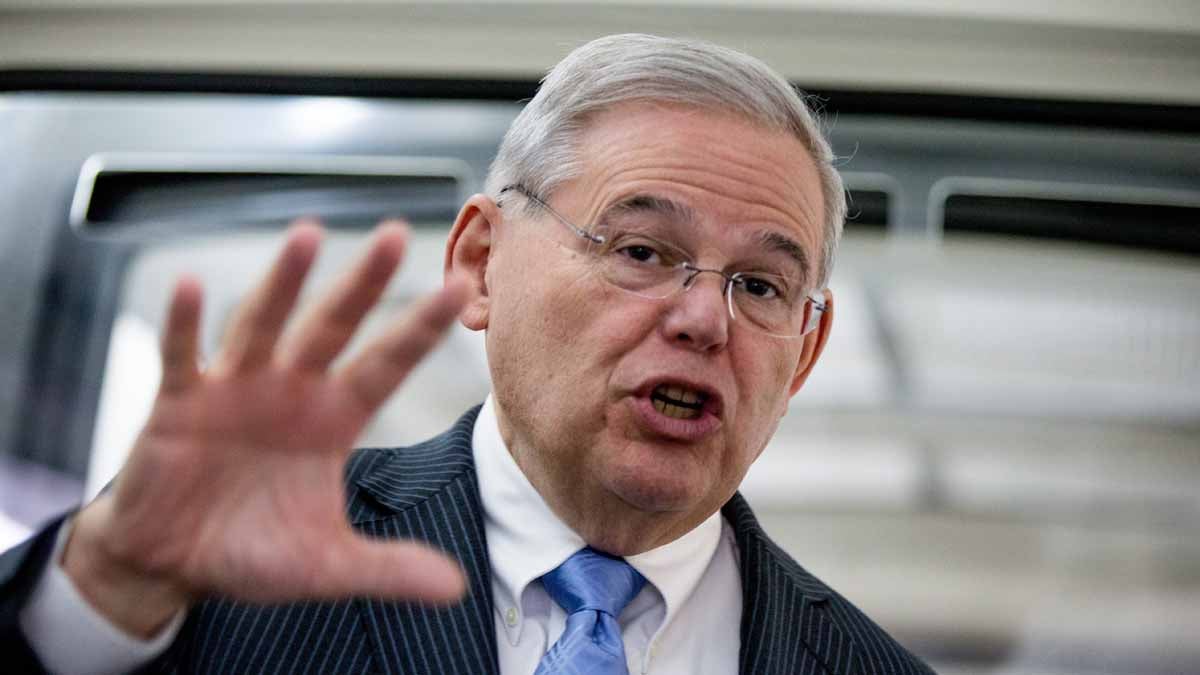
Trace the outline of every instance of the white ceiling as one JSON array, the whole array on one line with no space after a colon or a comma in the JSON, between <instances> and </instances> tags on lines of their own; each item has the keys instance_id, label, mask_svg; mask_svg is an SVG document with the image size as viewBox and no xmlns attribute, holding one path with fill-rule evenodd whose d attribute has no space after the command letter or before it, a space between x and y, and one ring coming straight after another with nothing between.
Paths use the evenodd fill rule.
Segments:
<instances>
[{"instance_id":1,"label":"white ceiling","mask_svg":"<svg viewBox=\"0 0 1200 675\"><path fill-rule=\"evenodd\" d=\"M597 35L634 30L706 38L755 53L798 82L815 87L1200 104L1200 3L1189 0L1035 2L1031 1L875 0L706 1L432 2L232 0L0 0L0 68L48 68L375 75L422 75L536 78L571 48Z\"/></svg>"}]
</instances>

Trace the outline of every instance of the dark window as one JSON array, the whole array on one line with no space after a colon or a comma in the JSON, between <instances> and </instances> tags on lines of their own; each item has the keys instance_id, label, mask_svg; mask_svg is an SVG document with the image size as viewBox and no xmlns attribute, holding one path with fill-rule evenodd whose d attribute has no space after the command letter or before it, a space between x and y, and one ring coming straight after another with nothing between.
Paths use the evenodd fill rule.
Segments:
<instances>
[{"instance_id":1,"label":"dark window","mask_svg":"<svg viewBox=\"0 0 1200 675\"><path fill-rule=\"evenodd\" d=\"M846 223L847 228L854 229L886 229L888 222L888 212L890 196L886 191L878 190L849 189L848 198L848 207Z\"/></svg>"},{"instance_id":2,"label":"dark window","mask_svg":"<svg viewBox=\"0 0 1200 675\"><path fill-rule=\"evenodd\" d=\"M1004 196L952 195L945 201L944 228L945 232L977 232L1114 245L1128 247L1200 255L1200 206L1131 203L1123 202Z\"/></svg>"},{"instance_id":3,"label":"dark window","mask_svg":"<svg viewBox=\"0 0 1200 675\"><path fill-rule=\"evenodd\" d=\"M338 228L367 228L386 217L403 217L414 223L435 222L446 225L453 220L461 203L460 182L449 176L414 176L162 171L158 172L110 171L97 175L87 211L87 228L90 234L145 234L165 228L170 234L185 228L207 230L251 225L274 226L305 216L319 217L327 226Z\"/></svg>"}]
</instances>

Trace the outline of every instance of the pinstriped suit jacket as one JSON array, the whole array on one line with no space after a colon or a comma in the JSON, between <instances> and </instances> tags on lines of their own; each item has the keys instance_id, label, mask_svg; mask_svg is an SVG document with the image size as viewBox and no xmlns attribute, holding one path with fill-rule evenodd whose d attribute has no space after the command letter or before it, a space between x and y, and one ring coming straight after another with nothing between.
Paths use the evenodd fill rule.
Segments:
<instances>
[{"instance_id":1,"label":"pinstriped suit jacket","mask_svg":"<svg viewBox=\"0 0 1200 675\"><path fill-rule=\"evenodd\" d=\"M371 537L422 539L459 558L469 579L470 592L463 603L436 609L363 597L334 603L309 602L263 607L212 598L192 610L177 640L162 658L144 672L215 673L363 673L492 675L498 673L489 567L471 443L477 408L467 413L445 434L410 448L358 451L348 465L348 516L356 527ZM764 534L746 502L737 494L722 510L735 531L740 557L744 602L741 627L740 673L748 674L929 673L933 672L844 599L801 568ZM41 670L16 626L16 614L48 556L56 527L52 526L0 559L0 664L23 664L20 672Z\"/></svg>"}]
</instances>

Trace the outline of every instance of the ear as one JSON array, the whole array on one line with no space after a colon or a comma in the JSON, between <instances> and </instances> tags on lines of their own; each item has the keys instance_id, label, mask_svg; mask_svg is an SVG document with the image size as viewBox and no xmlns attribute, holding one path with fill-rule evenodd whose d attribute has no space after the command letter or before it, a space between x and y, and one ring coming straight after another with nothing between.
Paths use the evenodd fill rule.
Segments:
<instances>
[{"instance_id":1,"label":"ear","mask_svg":"<svg viewBox=\"0 0 1200 675\"><path fill-rule=\"evenodd\" d=\"M466 201L458 214L447 241L444 262L444 276L459 275L469 278L472 296L459 317L462 324L469 329L477 331L487 329L489 312L488 268L493 248L493 225L499 222L500 212L496 203L487 195L475 194Z\"/></svg>"},{"instance_id":2,"label":"ear","mask_svg":"<svg viewBox=\"0 0 1200 675\"><path fill-rule=\"evenodd\" d=\"M834 315L834 300L832 291L827 288L822 291L824 297L825 309L821 317L817 328L804 337L804 346L788 394L794 396L804 384L816 363L824 348L830 334Z\"/></svg>"}]
</instances>

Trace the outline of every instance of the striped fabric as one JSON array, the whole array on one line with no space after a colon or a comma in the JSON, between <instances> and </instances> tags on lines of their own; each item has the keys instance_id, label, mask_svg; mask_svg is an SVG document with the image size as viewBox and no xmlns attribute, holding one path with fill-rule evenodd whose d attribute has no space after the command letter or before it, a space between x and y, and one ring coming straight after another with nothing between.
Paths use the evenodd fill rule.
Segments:
<instances>
[{"instance_id":1,"label":"striped fabric","mask_svg":"<svg viewBox=\"0 0 1200 675\"><path fill-rule=\"evenodd\" d=\"M774 673L817 674L926 674L934 672L904 648L848 601L811 575L767 537L743 497L736 493L721 511L733 527L739 549L743 594L743 611L741 631L740 672L744 674Z\"/></svg>"},{"instance_id":2,"label":"striped fabric","mask_svg":"<svg viewBox=\"0 0 1200 675\"><path fill-rule=\"evenodd\" d=\"M476 408L466 413L447 433L411 448L356 451L348 466L348 515L355 527L372 537L422 539L460 559L471 587L464 603L435 608L368 598L332 603L307 602L276 606L252 606L220 599L206 601L191 612L177 640L163 658L142 671L149 673L352 673L498 675L486 542L471 447ZM932 672L844 599L807 573L764 534L746 502L737 494L722 510L736 532L744 595L739 671L746 674L928 673ZM15 613L47 558L52 529L0 558L0 643L6 656L29 659L32 654L17 631ZM37 672L31 664L20 672Z\"/></svg>"}]
</instances>

